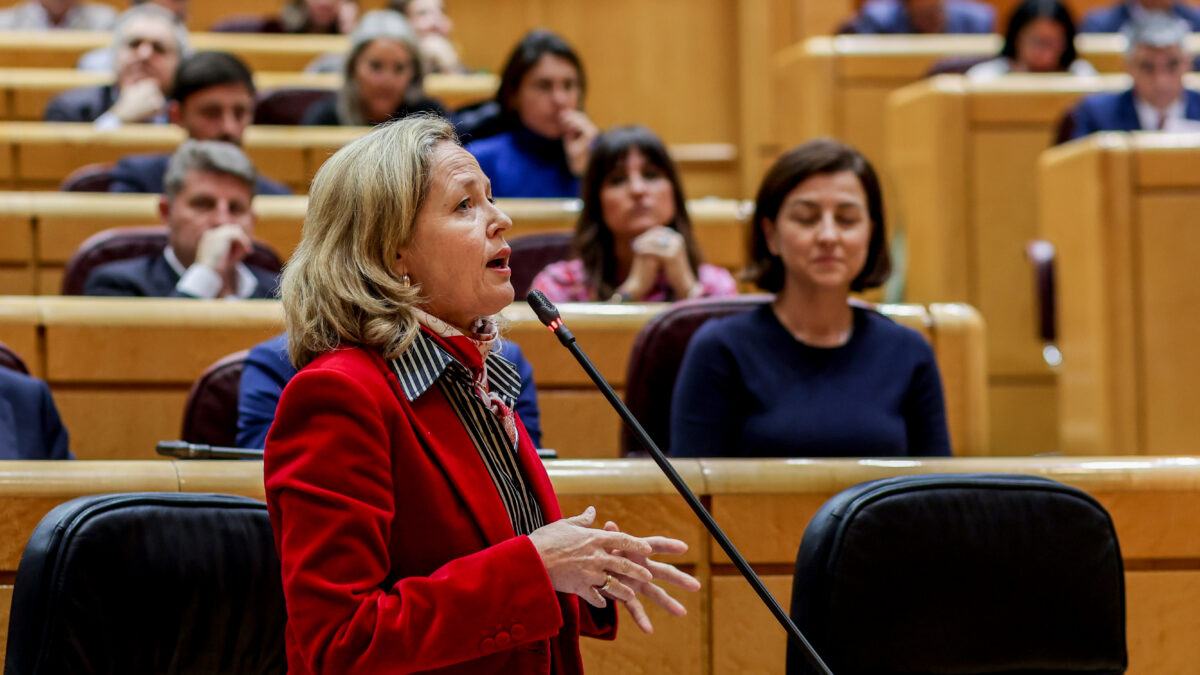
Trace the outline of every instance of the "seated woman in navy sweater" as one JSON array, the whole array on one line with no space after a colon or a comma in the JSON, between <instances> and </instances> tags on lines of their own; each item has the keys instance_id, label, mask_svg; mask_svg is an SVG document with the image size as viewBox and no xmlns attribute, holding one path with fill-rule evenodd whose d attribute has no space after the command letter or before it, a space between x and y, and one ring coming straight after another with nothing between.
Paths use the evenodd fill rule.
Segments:
<instances>
[{"instance_id":1,"label":"seated woman in navy sweater","mask_svg":"<svg viewBox=\"0 0 1200 675\"><path fill-rule=\"evenodd\" d=\"M701 327L689 344L675 388L671 416L671 455L679 457L792 457L950 455L950 450L940 377L932 349L919 333L898 325L874 310L849 304L849 293L882 285L890 271L881 188L872 166L857 150L832 140L815 140L783 154L766 175L757 195L752 242L752 264L747 276L765 290L777 293L773 301L745 313L711 321Z\"/></svg>"},{"instance_id":2,"label":"seated woman in navy sweater","mask_svg":"<svg viewBox=\"0 0 1200 675\"><path fill-rule=\"evenodd\" d=\"M569 44L559 36L546 30L535 30L526 35L511 54L504 69L496 97L505 131L481 140L473 140L469 131L459 127L468 151L474 155L491 182L493 197L520 198L571 198L579 196L579 179L587 166L590 146L598 131L581 109L586 83L581 61Z\"/></svg>"}]
</instances>

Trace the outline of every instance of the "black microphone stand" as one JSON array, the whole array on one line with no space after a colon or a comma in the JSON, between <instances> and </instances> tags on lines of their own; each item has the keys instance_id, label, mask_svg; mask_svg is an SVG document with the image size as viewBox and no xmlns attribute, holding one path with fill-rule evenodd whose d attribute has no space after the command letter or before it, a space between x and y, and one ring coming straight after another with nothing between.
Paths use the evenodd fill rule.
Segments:
<instances>
[{"instance_id":1,"label":"black microphone stand","mask_svg":"<svg viewBox=\"0 0 1200 675\"><path fill-rule=\"evenodd\" d=\"M527 301L541 322L548 327L572 354L679 493L792 639L803 648L811 664L822 674L833 674L803 634L712 517L606 380L586 355L562 320L556 307L540 291L534 290L527 295Z\"/></svg>"}]
</instances>

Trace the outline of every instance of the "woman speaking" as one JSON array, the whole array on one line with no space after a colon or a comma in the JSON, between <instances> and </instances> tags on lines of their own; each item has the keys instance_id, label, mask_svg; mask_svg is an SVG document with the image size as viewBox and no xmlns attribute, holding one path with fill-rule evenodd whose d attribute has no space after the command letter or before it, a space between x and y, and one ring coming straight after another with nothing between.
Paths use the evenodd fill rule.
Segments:
<instances>
[{"instance_id":1,"label":"woman speaking","mask_svg":"<svg viewBox=\"0 0 1200 675\"><path fill-rule=\"evenodd\" d=\"M300 244L285 271L281 289L292 362L301 369L285 389L265 449L266 494L280 558L288 615L286 642L290 673L581 673L578 634L611 637L615 630L614 599L624 603L640 629L652 629L638 597L643 595L677 616L684 607L651 582L659 579L695 591L700 582L651 556L683 553L687 546L679 540L622 534L613 523L593 529L594 509L563 520L548 477L513 406L520 385L512 365L493 351L498 332L492 317L513 300L505 233L512 221L492 203L489 182L472 156L460 147L449 123L419 115L386 125L346 146L325 163L314 180Z\"/></svg>"}]
</instances>

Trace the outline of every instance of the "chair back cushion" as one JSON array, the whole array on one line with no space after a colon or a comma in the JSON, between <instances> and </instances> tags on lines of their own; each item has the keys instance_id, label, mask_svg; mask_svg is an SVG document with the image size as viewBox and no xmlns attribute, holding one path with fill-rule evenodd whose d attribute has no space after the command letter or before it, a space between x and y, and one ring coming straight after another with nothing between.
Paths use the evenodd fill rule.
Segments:
<instances>
[{"instance_id":1,"label":"chair back cushion","mask_svg":"<svg viewBox=\"0 0 1200 675\"><path fill-rule=\"evenodd\" d=\"M978 64L993 59L995 55L972 55L970 56L951 56L943 58L935 62L926 73L926 77L930 77L941 74L964 74L974 66Z\"/></svg>"},{"instance_id":2,"label":"chair back cushion","mask_svg":"<svg viewBox=\"0 0 1200 675\"><path fill-rule=\"evenodd\" d=\"M631 411L658 446L665 452L669 449L671 401L675 383L688 343L700 326L711 319L748 311L770 300L772 296L768 294L749 294L733 297L689 300L678 302L646 323L636 336L627 368L625 402ZM645 451L629 429L622 427L621 455L639 454Z\"/></svg>"},{"instance_id":3,"label":"chair back cushion","mask_svg":"<svg viewBox=\"0 0 1200 675\"><path fill-rule=\"evenodd\" d=\"M16 576L8 634L6 675L65 673L286 673L284 638L286 614L278 559L265 504L245 497L192 493L128 493L79 497L52 509L36 528L24 550Z\"/></svg>"},{"instance_id":4,"label":"chair back cushion","mask_svg":"<svg viewBox=\"0 0 1200 675\"><path fill-rule=\"evenodd\" d=\"M152 225L112 228L96 233L83 242L71 257L65 266L61 291L62 295L82 295L89 275L95 268L108 262L161 253L168 243L168 228L164 225ZM242 262L248 265L258 267L277 273L282 269L282 262L276 253L267 245L256 240L253 249Z\"/></svg>"},{"instance_id":5,"label":"chair back cushion","mask_svg":"<svg viewBox=\"0 0 1200 675\"><path fill-rule=\"evenodd\" d=\"M22 358L0 341L0 367L15 371L19 373L28 375L29 371Z\"/></svg>"},{"instance_id":6,"label":"chair back cushion","mask_svg":"<svg viewBox=\"0 0 1200 675\"><path fill-rule=\"evenodd\" d=\"M238 412L238 399L241 375L249 350L241 350L222 358L207 368L194 384L186 401L181 434L181 439L190 443L205 444L222 447L236 447Z\"/></svg>"},{"instance_id":7,"label":"chair back cushion","mask_svg":"<svg viewBox=\"0 0 1200 675\"><path fill-rule=\"evenodd\" d=\"M1127 661L1122 557L1109 514L1088 494L1045 478L1019 475L946 474L906 476L865 483L845 490L824 504L807 526L797 557L790 614L835 674L842 675L906 673L1123 674ZM798 647L788 644L788 675L814 672Z\"/></svg>"},{"instance_id":8,"label":"chair back cushion","mask_svg":"<svg viewBox=\"0 0 1200 675\"><path fill-rule=\"evenodd\" d=\"M112 174L115 163L111 162L89 164L75 170L66 176L59 187L59 191L86 192L108 192L112 179Z\"/></svg>"},{"instance_id":9,"label":"chair back cushion","mask_svg":"<svg viewBox=\"0 0 1200 675\"><path fill-rule=\"evenodd\" d=\"M512 271L511 280L515 293L515 299L520 302L526 297L537 274L547 265L567 259L570 254L573 233L564 231L532 234L516 237L509 242L511 248L510 267Z\"/></svg>"},{"instance_id":10,"label":"chair back cushion","mask_svg":"<svg viewBox=\"0 0 1200 675\"><path fill-rule=\"evenodd\" d=\"M293 88L279 88L260 93L255 110L254 124L263 125L299 125L308 107L323 98L335 96L336 94L327 89Z\"/></svg>"}]
</instances>

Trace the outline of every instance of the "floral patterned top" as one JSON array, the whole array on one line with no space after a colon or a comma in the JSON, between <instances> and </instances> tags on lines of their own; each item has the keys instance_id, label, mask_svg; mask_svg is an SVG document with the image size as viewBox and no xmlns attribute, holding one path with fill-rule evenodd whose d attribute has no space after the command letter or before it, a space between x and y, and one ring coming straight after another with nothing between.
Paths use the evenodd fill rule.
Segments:
<instances>
[{"instance_id":1,"label":"floral patterned top","mask_svg":"<svg viewBox=\"0 0 1200 675\"><path fill-rule=\"evenodd\" d=\"M533 279L532 288L542 291L551 302L587 302L598 301L588 283L582 260L577 258L548 265ZM697 276L701 291L697 297L721 297L738 295L737 283L729 271L722 267L709 264L700 264ZM642 302L662 302L676 300L665 278L661 276Z\"/></svg>"}]
</instances>

